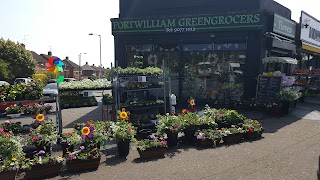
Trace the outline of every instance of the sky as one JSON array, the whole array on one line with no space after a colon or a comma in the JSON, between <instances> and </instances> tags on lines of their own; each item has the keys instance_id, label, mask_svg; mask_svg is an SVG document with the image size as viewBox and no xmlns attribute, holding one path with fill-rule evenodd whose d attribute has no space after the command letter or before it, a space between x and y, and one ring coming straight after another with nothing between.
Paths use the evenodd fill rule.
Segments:
<instances>
[{"instance_id":1,"label":"sky","mask_svg":"<svg viewBox=\"0 0 320 180\"><path fill-rule=\"evenodd\" d=\"M109 67L114 60L114 44L113 37L111 33L111 25L110 18L117 18L119 13L119 0L0 0L0 38L8 39L25 44L27 49L34 51L39 54L46 54L51 50L54 55L63 59L67 56L74 62L79 64L79 55L81 52L81 66L87 61L90 65L95 64L97 67L100 63L100 53L99 36L89 36L88 33L101 34L102 50L102 66ZM302 10L320 20L320 12L318 6L314 5L316 0L305 0L301 1L291 0L275 0L279 3L289 8L292 12L292 19L298 22Z\"/></svg>"}]
</instances>

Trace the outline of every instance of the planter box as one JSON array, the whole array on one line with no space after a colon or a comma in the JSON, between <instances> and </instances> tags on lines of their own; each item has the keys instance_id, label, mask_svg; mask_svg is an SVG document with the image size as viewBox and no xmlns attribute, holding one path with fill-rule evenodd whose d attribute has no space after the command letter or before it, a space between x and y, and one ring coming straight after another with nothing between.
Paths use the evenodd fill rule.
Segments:
<instances>
[{"instance_id":1,"label":"planter box","mask_svg":"<svg viewBox=\"0 0 320 180\"><path fill-rule=\"evenodd\" d=\"M15 171L2 171L4 172L0 172L0 179L3 180L15 180L15 177L17 172Z\"/></svg>"},{"instance_id":2,"label":"planter box","mask_svg":"<svg viewBox=\"0 0 320 180\"><path fill-rule=\"evenodd\" d=\"M95 159L81 160L75 160L67 161L66 166L67 164L68 170L68 171L73 172L80 172L89 171L93 171L97 170L100 164L101 157Z\"/></svg>"},{"instance_id":3,"label":"planter box","mask_svg":"<svg viewBox=\"0 0 320 180\"><path fill-rule=\"evenodd\" d=\"M7 114L7 117L14 118L19 118L21 115L21 113L17 113L19 114Z\"/></svg>"},{"instance_id":4,"label":"planter box","mask_svg":"<svg viewBox=\"0 0 320 180\"><path fill-rule=\"evenodd\" d=\"M61 171L62 164L53 164L49 165L37 165L32 167L32 169L23 171L24 170L19 171L19 173L25 172L26 174L24 177L24 179L28 179L32 180L37 179L41 179L54 177L59 175Z\"/></svg>"},{"instance_id":5,"label":"planter box","mask_svg":"<svg viewBox=\"0 0 320 180\"><path fill-rule=\"evenodd\" d=\"M259 131L261 132L254 132L250 133L248 132L244 134L244 138L247 139L256 139L261 138L263 131Z\"/></svg>"},{"instance_id":6,"label":"planter box","mask_svg":"<svg viewBox=\"0 0 320 180\"><path fill-rule=\"evenodd\" d=\"M223 138L223 142L228 144L231 143L237 143L241 142L244 135L245 134L231 134L227 136L224 136Z\"/></svg>"},{"instance_id":7,"label":"planter box","mask_svg":"<svg viewBox=\"0 0 320 180\"><path fill-rule=\"evenodd\" d=\"M157 157L164 157L164 156L166 149L167 148L161 147L158 147L154 148L146 149L145 151L141 151L143 150L138 149L139 154L141 159L145 159Z\"/></svg>"},{"instance_id":8,"label":"planter box","mask_svg":"<svg viewBox=\"0 0 320 180\"><path fill-rule=\"evenodd\" d=\"M203 140L197 140L197 143L196 144L200 146L208 146L206 147L211 146L218 146L220 144L221 140L221 137L220 139L214 140L207 139Z\"/></svg>"}]
</instances>

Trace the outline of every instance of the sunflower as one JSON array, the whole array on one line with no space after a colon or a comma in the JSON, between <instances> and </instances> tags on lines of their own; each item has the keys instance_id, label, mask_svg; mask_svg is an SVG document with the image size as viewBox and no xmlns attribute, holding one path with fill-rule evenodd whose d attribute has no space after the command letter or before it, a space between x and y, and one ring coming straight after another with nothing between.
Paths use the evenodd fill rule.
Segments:
<instances>
[{"instance_id":1,"label":"sunflower","mask_svg":"<svg viewBox=\"0 0 320 180\"><path fill-rule=\"evenodd\" d=\"M88 127L83 127L81 131L82 135L85 135L86 136L90 134L90 128Z\"/></svg>"},{"instance_id":2,"label":"sunflower","mask_svg":"<svg viewBox=\"0 0 320 180\"><path fill-rule=\"evenodd\" d=\"M195 101L194 100L190 100L190 105L193 106L195 105Z\"/></svg>"},{"instance_id":3,"label":"sunflower","mask_svg":"<svg viewBox=\"0 0 320 180\"><path fill-rule=\"evenodd\" d=\"M44 121L45 117L43 114L39 114L36 116L36 120L40 122Z\"/></svg>"},{"instance_id":4,"label":"sunflower","mask_svg":"<svg viewBox=\"0 0 320 180\"><path fill-rule=\"evenodd\" d=\"M131 113L127 112L126 112L125 108L122 108L122 110L118 112L119 116L121 120L128 120L129 118L129 114Z\"/></svg>"}]
</instances>

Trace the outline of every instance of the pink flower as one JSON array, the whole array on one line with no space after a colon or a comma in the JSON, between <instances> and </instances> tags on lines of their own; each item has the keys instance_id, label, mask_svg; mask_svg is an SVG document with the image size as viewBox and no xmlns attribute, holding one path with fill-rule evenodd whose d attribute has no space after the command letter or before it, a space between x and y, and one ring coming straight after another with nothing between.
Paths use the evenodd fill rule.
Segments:
<instances>
[{"instance_id":1,"label":"pink flower","mask_svg":"<svg viewBox=\"0 0 320 180\"><path fill-rule=\"evenodd\" d=\"M175 123L174 128L178 128L178 126L180 125L176 124Z\"/></svg>"},{"instance_id":2,"label":"pink flower","mask_svg":"<svg viewBox=\"0 0 320 180\"><path fill-rule=\"evenodd\" d=\"M35 142L36 141L36 137L33 137L32 140L32 142Z\"/></svg>"},{"instance_id":3,"label":"pink flower","mask_svg":"<svg viewBox=\"0 0 320 180\"><path fill-rule=\"evenodd\" d=\"M45 151L41 150L37 153L40 154L45 154Z\"/></svg>"},{"instance_id":4,"label":"pink flower","mask_svg":"<svg viewBox=\"0 0 320 180\"><path fill-rule=\"evenodd\" d=\"M43 136L40 134L38 134L37 137L40 138Z\"/></svg>"},{"instance_id":5,"label":"pink flower","mask_svg":"<svg viewBox=\"0 0 320 180\"><path fill-rule=\"evenodd\" d=\"M167 145L167 141L162 141L163 146L164 145Z\"/></svg>"},{"instance_id":6,"label":"pink flower","mask_svg":"<svg viewBox=\"0 0 320 180\"><path fill-rule=\"evenodd\" d=\"M226 116L224 114L220 114L221 118L222 117Z\"/></svg>"},{"instance_id":7,"label":"pink flower","mask_svg":"<svg viewBox=\"0 0 320 180\"><path fill-rule=\"evenodd\" d=\"M73 155L69 155L69 160L72 160L73 159Z\"/></svg>"},{"instance_id":8,"label":"pink flower","mask_svg":"<svg viewBox=\"0 0 320 180\"><path fill-rule=\"evenodd\" d=\"M0 128L0 131L1 133L4 132L4 128Z\"/></svg>"},{"instance_id":9,"label":"pink flower","mask_svg":"<svg viewBox=\"0 0 320 180\"><path fill-rule=\"evenodd\" d=\"M86 148L83 146L78 147L82 150L84 150Z\"/></svg>"},{"instance_id":10,"label":"pink flower","mask_svg":"<svg viewBox=\"0 0 320 180\"><path fill-rule=\"evenodd\" d=\"M66 133L70 136L72 135L70 132Z\"/></svg>"},{"instance_id":11,"label":"pink flower","mask_svg":"<svg viewBox=\"0 0 320 180\"><path fill-rule=\"evenodd\" d=\"M130 133L131 131L131 129L127 129L127 132Z\"/></svg>"},{"instance_id":12,"label":"pink flower","mask_svg":"<svg viewBox=\"0 0 320 180\"><path fill-rule=\"evenodd\" d=\"M197 139L205 139L205 134L204 133L200 133L197 135Z\"/></svg>"},{"instance_id":13,"label":"pink flower","mask_svg":"<svg viewBox=\"0 0 320 180\"><path fill-rule=\"evenodd\" d=\"M156 138L154 134L152 134L148 136L152 139L155 139Z\"/></svg>"}]
</instances>

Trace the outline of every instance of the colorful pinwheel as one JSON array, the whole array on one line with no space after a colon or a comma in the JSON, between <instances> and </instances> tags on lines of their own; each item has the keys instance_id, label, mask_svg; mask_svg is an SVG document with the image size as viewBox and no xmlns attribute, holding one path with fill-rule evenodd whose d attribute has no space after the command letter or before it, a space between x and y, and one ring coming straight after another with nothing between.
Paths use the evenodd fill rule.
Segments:
<instances>
[{"instance_id":1,"label":"colorful pinwheel","mask_svg":"<svg viewBox=\"0 0 320 180\"><path fill-rule=\"evenodd\" d=\"M46 63L46 67L47 67L49 72L54 72L56 74L59 72L63 72L63 68L64 64L61 60L62 59L50 57L48 61L48 63ZM64 76L59 76L57 80L57 83L60 83L64 81Z\"/></svg>"}]
</instances>

